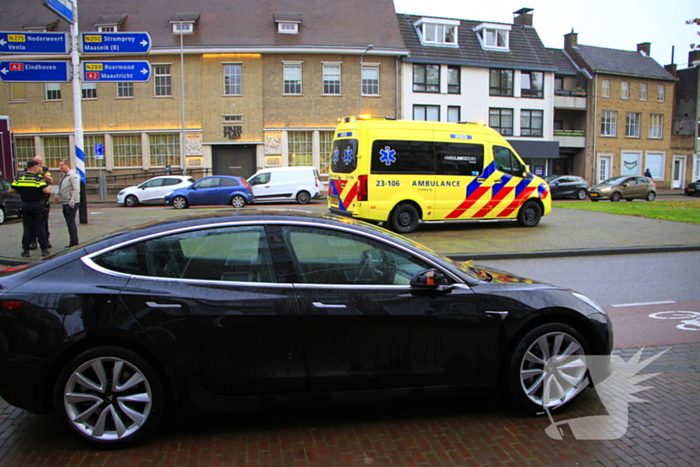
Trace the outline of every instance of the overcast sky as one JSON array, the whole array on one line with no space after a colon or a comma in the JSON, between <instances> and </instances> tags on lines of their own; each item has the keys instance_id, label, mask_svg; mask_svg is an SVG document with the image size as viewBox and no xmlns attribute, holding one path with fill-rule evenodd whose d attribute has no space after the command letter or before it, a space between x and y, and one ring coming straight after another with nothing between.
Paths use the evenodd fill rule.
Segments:
<instances>
[{"instance_id":1,"label":"overcast sky","mask_svg":"<svg viewBox=\"0 0 700 467\"><path fill-rule=\"evenodd\" d=\"M533 0L394 0L396 12L471 20L506 23L513 23L513 12L524 7L533 8L533 24L546 47L563 48L565 35L573 29L578 35L578 44L625 50L636 50L636 43L651 42L651 55L661 66L671 63L671 48L675 46L674 62L682 69L687 67L689 44L700 43L699 26L685 25L685 20L700 17L700 2L696 0L595 0L573 1Z\"/></svg>"}]
</instances>

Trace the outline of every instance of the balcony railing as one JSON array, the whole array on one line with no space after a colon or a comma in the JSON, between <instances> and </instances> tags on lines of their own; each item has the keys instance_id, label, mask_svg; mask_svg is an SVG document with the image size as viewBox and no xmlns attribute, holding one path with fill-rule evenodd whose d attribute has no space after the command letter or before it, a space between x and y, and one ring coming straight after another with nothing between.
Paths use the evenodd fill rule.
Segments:
<instances>
[{"instance_id":1,"label":"balcony railing","mask_svg":"<svg viewBox=\"0 0 700 467\"><path fill-rule=\"evenodd\" d=\"M582 97L586 97L587 93L585 90L555 90L555 95L564 96Z\"/></svg>"},{"instance_id":2,"label":"balcony railing","mask_svg":"<svg viewBox=\"0 0 700 467\"><path fill-rule=\"evenodd\" d=\"M585 137L585 131L583 130L554 130L553 133L554 136L567 137Z\"/></svg>"}]
</instances>

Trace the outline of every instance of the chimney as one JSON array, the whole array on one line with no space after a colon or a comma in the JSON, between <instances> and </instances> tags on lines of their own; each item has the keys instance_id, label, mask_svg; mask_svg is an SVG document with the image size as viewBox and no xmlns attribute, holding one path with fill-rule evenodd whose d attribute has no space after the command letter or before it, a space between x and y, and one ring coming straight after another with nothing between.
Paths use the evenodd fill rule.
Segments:
<instances>
[{"instance_id":1,"label":"chimney","mask_svg":"<svg viewBox=\"0 0 700 467\"><path fill-rule=\"evenodd\" d=\"M688 57L688 67L693 67L700 66L700 49L696 49L689 52Z\"/></svg>"},{"instance_id":2,"label":"chimney","mask_svg":"<svg viewBox=\"0 0 700 467\"><path fill-rule=\"evenodd\" d=\"M637 44L637 51L648 57L650 56L650 51L651 43L647 42L643 42L645 43L641 43Z\"/></svg>"},{"instance_id":3,"label":"chimney","mask_svg":"<svg viewBox=\"0 0 700 467\"><path fill-rule=\"evenodd\" d=\"M565 39L565 49L573 48L578 46L577 39L578 34L574 32L573 27L571 33L567 34L564 35Z\"/></svg>"},{"instance_id":4,"label":"chimney","mask_svg":"<svg viewBox=\"0 0 700 467\"><path fill-rule=\"evenodd\" d=\"M664 68L665 69L675 77L677 76L677 64L667 64L669 65L665 65Z\"/></svg>"},{"instance_id":5,"label":"chimney","mask_svg":"<svg viewBox=\"0 0 700 467\"><path fill-rule=\"evenodd\" d=\"M515 25L528 26L533 26L533 17L532 13L533 9L531 8L522 8L512 13L515 15L514 22Z\"/></svg>"}]
</instances>

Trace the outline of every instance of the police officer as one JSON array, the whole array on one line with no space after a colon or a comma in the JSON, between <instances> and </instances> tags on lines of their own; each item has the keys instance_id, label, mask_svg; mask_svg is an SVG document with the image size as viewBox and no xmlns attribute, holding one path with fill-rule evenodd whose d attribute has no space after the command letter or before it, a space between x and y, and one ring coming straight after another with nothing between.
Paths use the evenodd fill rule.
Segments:
<instances>
[{"instance_id":1,"label":"police officer","mask_svg":"<svg viewBox=\"0 0 700 467\"><path fill-rule=\"evenodd\" d=\"M32 159L37 162L40 168L39 173L49 185L53 184L53 177L51 176L50 169L43 165L43 159L41 155L37 155ZM49 220L50 206L50 194L46 196L44 206L44 222L45 230L47 235L47 239L50 239ZM37 247L37 240L35 237L30 244L30 250L35 250ZM48 248L51 248L50 240L49 241Z\"/></svg>"},{"instance_id":2,"label":"police officer","mask_svg":"<svg viewBox=\"0 0 700 467\"><path fill-rule=\"evenodd\" d=\"M10 190L19 194L21 198L21 205L23 221L22 257L30 257L30 244L33 240L38 238L42 256L50 255L50 247L45 227L45 204L46 196L51 194L50 188L42 174L42 166L35 160L29 160L27 164L27 169L25 173L11 184Z\"/></svg>"}]
</instances>

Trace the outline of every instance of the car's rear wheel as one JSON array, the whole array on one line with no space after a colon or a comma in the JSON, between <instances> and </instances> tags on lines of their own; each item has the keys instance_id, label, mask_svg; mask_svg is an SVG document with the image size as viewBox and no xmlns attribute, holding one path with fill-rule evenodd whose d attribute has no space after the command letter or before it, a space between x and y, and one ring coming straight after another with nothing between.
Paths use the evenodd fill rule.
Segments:
<instances>
[{"instance_id":1,"label":"car's rear wheel","mask_svg":"<svg viewBox=\"0 0 700 467\"><path fill-rule=\"evenodd\" d=\"M155 429L161 417L164 405L164 395L160 381L155 371L147 361L132 351L120 347L104 346L85 351L72 359L62 370L55 387L54 400L58 415L78 437L95 447L103 449L123 448L142 439Z\"/></svg>"},{"instance_id":2,"label":"car's rear wheel","mask_svg":"<svg viewBox=\"0 0 700 467\"><path fill-rule=\"evenodd\" d=\"M240 195L234 195L231 199L231 203L232 207L237 208L241 208L245 206L246 202L244 197Z\"/></svg>"},{"instance_id":3,"label":"car's rear wheel","mask_svg":"<svg viewBox=\"0 0 700 467\"><path fill-rule=\"evenodd\" d=\"M173 200L173 207L177 209L183 209L188 207L188 203L186 199L182 196L176 196Z\"/></svg>"},{"instance_id":4,"label":"car's rear wheel","mask_svg":"<svg viewBox=\"0 0 700 467\"><path fill-rule=\"evenodd\" d=\"M615 192L611 195L610 200L612 202L619 202L621 198L621 194L619 192Z\"/></svg>"},{"instance_id":5,"label":"car's rear wheel","mask_svg":"<svg viewBox=\"0 0 700 467\"><path fill-rule=\"evenodd\" d=\"M533 227L539 224L542 214L542 210L540 206L537 202L533 201L528 201L523 205L518 213L518 221L521 226L526 227Z\"/></svg>"},{"instance_id":6,"label":"car's rear wheel","mask_svg":"<svg viewBox=\"0 0 700 467\"><path fill-rule=\"evenodd\" d=\"M301 191L297 194L296 199L299 204L306 204L310 202L310 194L305 191Z\"/></svg>"},{"instance_id":7,"label":"car's rear wheel","mask_svg":"<svg viewBox=\"0 0 700 467\"><path fill-rule=\"evenodd\" d=\"M4 208L0 208L0 224L4 223L5 219L5 215Z\"/></svg>"},{"instance_id":8,"label":"car's rear wheel","mask_svg":"<svg viewBox=\"0 0 700 467\"><path fill-rule=\"evenodd\" d=\"M125 198L125 206L129 207L133 207L138 206L139 202L137 197L133 195L130 195Z\"/></svg>"},{"instance_id":9,"label":"car's rear wheel","mask_svg":"<svg viewBox=\"0 0 700 467\"><path fill-rule=\"evenodd\" d=\"M648 193L646 197L646 201L654 201L656 197L656 193L652 191Z\"/></svg>"},{"instance_id":10,"label":"car's rear wheel","mask_svg":"<svg viewBox=\"0 0 700 467\"><path fill-rule=\"evenodd\" d=\"M409 233L414 231L418 225L420 216L416 207L408 203L404 203L395 207L390 216L390 223L391 229L398 233Z\"/></svg>"},{"instance_id":11,"label":"car's rear wheel","mask_svg":"<svg viewBox=\"0 0 700 467\"><path fill-rule=\"evenodd\" d=\"M558 323L550 323L536 327L524 336L512 353L506 371L507 384L512 395L520 406L531 412L540 412L545 408L553 409L569 402L588 386L587 344L578 331L569 325Z\"/></svg>"},{"instance_id":12,"label":"car's rear wheel","mask_svg":"<svg viewBox=\"0 0 700 467\"><path fill-rule=\"evenodd\" d=\"M580 189L577 193L576 198L580 200L582 200L586 199L587 193L588 192L584 189Z\"/></svg>"}]
</instances>

